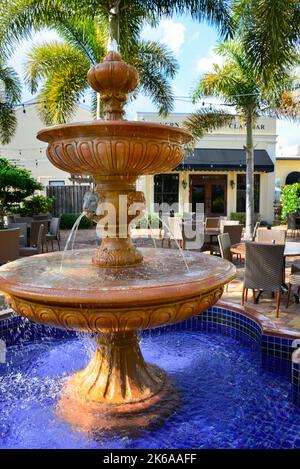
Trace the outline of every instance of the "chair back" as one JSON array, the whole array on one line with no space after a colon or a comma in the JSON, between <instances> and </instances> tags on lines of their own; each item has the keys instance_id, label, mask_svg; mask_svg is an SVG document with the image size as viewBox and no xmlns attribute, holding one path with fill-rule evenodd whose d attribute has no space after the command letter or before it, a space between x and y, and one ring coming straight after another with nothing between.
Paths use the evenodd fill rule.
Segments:
<instances>
[{"instance_id":1,"label":"chair back","mask_svg":"<svg viewBox=\"0 0 300 469\"><path fill-rule=\"evenodd\" d=\"M15 217L15 223L25 223L30 224L33 220L33 218L31 217Z\"/></svg>"},{"instance_id":2,"label":"chair back","mask_svg":"<svg viewBox=\"0 0 300 469\"><path fill-rule=\"evenodd\" d=\"M19 244L20 228L14 228L12 229L8 229L0 230L0 264L4 264L8 262L13 261L19 258Z\"/></svg>"},{"instance_id":3,"label":"chair back","mask_svg":"<svg viewBox=\"0 0 300 469\"><path fill-rule=\"evenodd\" d=\"M230 226L235 225L233 226L238 225L241 223L237 220L231 220L221 219L220 221L220 225L221 231L225 225L232 225Z\"/></svg>"},{"instance_id":4,"label":"chair back","mask_svg":"<svg viewBox=\"0 0 300 469\"><path fill-rule=\"evenodd\" d=\"M257 237L257 232L260 226L260 221L257 221L255 224L252 236L252 241L255 241L256 235Z\"/></svg>"},{"instance_id":5,"label":"chair back","mask_svg":"<svg viewBox=\"0 0 300 469\"><path fill-rule=\"evenodd\" d=\"M244 288L253 289L259 289L274 292L280 292L283 278L284 254L284 244L268 244L253 242L246 242L245 261Z\"/></svg>"},{"instance_id":6,"label":"chair back","mask_svg":"<svg viewBox=\"0 0 300 469\"><path fill-rule=\"evenodd\" d=\"M44 220L48 221L50 219L50 215L46 213L47 214L43 214L35 215L33 216L33 220L39 221Z\"/></svg>"},{"instance_id":7,"label":"chair back","mask_svg":"<svg viewBox=\"0 0 300 469\"><path fill-rule=\"evenodd\" d=\"M182 228L182 219L178 217L168 217L168 223L170 235L172 239L181 240L183 239Z\"/></svg>"},{"instance_id":8,"label":"chair back","mask_svg":"<svg viewBox=\"0 0 300 469\"><path fill-rule=\"evenodd\" d=\"M34 221L31 223L30 234L30 246L33 247L38 247L38 243L39 229L42 224L44 228L45 227L45 221ZM42 240L42 244L46 244L46 231L47 230L43 229L42 233L43 235Z\"/></svg>"},{"instance_id":9,"label":"chair back","mask_svg":"<svg viewBox=\"0 0 300 469\"><path fill-rule=\"evenodd\" d=\"M27 223L10 223L6 226L10 229L18 228L20 229L20 233L19 234L23 236L21 237L19 237L19 242L20 246L25 247L27 246Z\"/></svg>"},{"instance_id":10,"label":"chair back","mask_svg":"<svg viewBox=\"0 0 300 469\"><path fill-rule=\"evenodd\" d=\"M284 244L286 239L286 231L284 230L261 230L259 229L257 233L257 241L260 243L267 243Z\"/></svg>"},{"instance_id":11,"label":"chair back","mask_svg":"<svg viewBox=\"0 0 300 469\"><path fill-rule=\"evenodd\" d=\"M230 250L231 246L231 242L230 237L228 233L225 233L218 235L218 241L220 249L221 256L222 258L227 260L232 261L232 255Z\"/></svg>"},{"instance_id":12,"label":"chair back","mask_svg":"<svg viewBox=\"0 0 300 469\"><path fill-rule=\"evenodd\" d=\"M58 236L60 224L60 218L56 217L55 217L51 219L49 231L51 235Z\"/></svg>"},{"instance_id":13,"label":"chair back","mask_svg":"<svg viewBox=\"0 0 300 469\"><path fill-rule=\"evenodd\" d=\"M228 233L230 238L231 244L237 244L241 242L242 235L243 229L243 225L240 224L236 225L227 225L227 224L223 226L223 233Z\"/></svg>"},{"instance_id":14,"label":"chair back","mask_svg":"<svg viewBox=\"0 0 300 469\"><path fill-rule=\"evenodd\" d=\"M44 224L40 224L38 230L37 243L36 247L37 247L39 253L42 253L43 251L43 246L46 232Z\"/></svg>"},{"instance_id":15,"label":"chair back","mask_svg":"<svg viewBox=\"0 0 300 469\"><path fill-rule=\"evenodd\" d=\"M205 227L206 229L210 229L219 228L220 224L220 219L216 217L212 218L206 218L205 223Z\"/></svg>"},{"instance_id":16,"label":"chair back","mask_svg":"<svg viewBox=\"0 0 300 469\"><path fill-rule=\"evenodd\" d=\"M10 214L8 215L7 216L7 224L11 224L15 223L15 220L16 216L19 216L14 214Z\"/></svg>"},{"instance_id":17,"label":"chair back","mask_svg":"<svg viewBox=\"0 0 300 469\"><path fill-rule=\"evenodd\" d=\"M296 230L296 223L297 213L288 213L287 216L287 221L288 229L292 230Z\"/></svg>"}]
</instances>

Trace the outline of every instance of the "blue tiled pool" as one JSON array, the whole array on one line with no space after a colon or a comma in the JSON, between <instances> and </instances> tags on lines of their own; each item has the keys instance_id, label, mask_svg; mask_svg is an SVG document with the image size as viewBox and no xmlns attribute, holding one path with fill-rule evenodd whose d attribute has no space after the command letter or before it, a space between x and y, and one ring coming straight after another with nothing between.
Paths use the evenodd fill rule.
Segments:
<instances>
[{"instance_id":1,"label":"blue tiled pool","mask_svg":"<svg viewBox=\"0 0 300 469\"><path fill-rule=\"evenodd\" d=\"M160 427L134 437L125 434L113 435L85 435L73 431L67 424L55 417L54 406L60 392L62 379L87 363L91 345L88 338L36 325L16 317L12 320L0 321L0 337L8 342L7 364L0 364L0 448L7 448L157 448L161 449L172 448L300 448L300 412L293 403L293 389L291 375L291 340L264 336L259 325L238 313L215 307L202 315L177 325L149 332L142 336L142 349L146 360L155 363L167 370L175 382L181 398L181 403L176 413Z\"/></svg>"}]
</instances>

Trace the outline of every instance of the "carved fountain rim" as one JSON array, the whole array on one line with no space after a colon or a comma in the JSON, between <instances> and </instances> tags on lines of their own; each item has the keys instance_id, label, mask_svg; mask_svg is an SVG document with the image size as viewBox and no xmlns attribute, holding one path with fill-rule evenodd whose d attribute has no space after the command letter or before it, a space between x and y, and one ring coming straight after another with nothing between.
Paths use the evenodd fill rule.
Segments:
<instances>
[{"instance_id":1,"label":"carved fountain rim","mask_svg":"<svg viewBox=\"0 0 300 469\"><path fill-rule=\"evenodd\" d=\"M62 138L80 138L92 136L111 139L111 137L145 138L152 138L161 140L168 139L172 142L183 144L190 142L191 138L191 134L187 131L180 128L170 126L166 124L143 122L145 121L135 121L117 120L113 121L103 120L98 120L94 121L78 122L57 125L41 129L37 134L37 138L42 141L51 143ZM132 135L132 132L136 132L136 135Z\"/></svg>"},{"instance_id":2,"label":"carved fountain rim","mask_svg":"<svg viewBox=\"0 0 300 469\"><path fill-rule=\"evenodd\" d=\"M1 285L1 289L7 294L36 302L40 302L72 305L74 308L74 303L85 304L95 304L99 307L110 305L112 307L128 306L134 303L138 305L149 305L171 303L204 294L231 281L235 277L236 269L233 265L222 259L216 258L215 263L224 263L227 267L226 271L216 273L212 267L206 277L185 279L184 284L179 278L169 280L162 284L146 286L147 285L131 285L129 289L116 288L108 289L100 285L99 289L83 290L59 288L47 288L40 286L35 286L16 282L15 276L11 279L2 277L0 271ZM46 258L57 257L57 253L48 253ZM199 257L199 261L207 254L195 253ZM45 257L45 254L34 256L36 259ZM19 264L23 261L17 260L13 264ZM11 268L13 263L9 263Z\"/></svg>"}]
</instances>

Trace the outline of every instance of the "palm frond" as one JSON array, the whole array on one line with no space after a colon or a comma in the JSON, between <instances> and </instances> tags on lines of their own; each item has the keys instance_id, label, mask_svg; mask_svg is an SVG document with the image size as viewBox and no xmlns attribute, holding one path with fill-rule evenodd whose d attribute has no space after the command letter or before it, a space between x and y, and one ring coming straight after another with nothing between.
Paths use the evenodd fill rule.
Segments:
<instances>
[{"instance_id":1,"label":"palm frond","mask_svg":"<svg viewBox=\"0 0 300 469\"><path fill-rule=\"evenodd\" d=\"M14 110L12 106L6 103L0 103L0 140L1 144L8 144L16 131L17 125L17 119Z\"/></svg>"},{"instance_id":2,"label":"palm frond","mask_svg":"<svg viewBox=\"0 0 300 469\"><path fill-rule=\"evenodd\" d=\"M3 85L3 95L4 101L12 106L20 102L21 98L21 82L19 78L17 73L10 67L2 66L0 64L0 81Z\"/></svg>"},{"instance_id":3,"label":"palm frond","mask_svg":"<svg viewBox=\"0 0 300 469\"><path fill-rule=\"evenodd\" d=\"M47 42L33 46L27 56L27 60L25 64L25 78L31 89L31 92L36 92L39 84L42 80L49 80L58 74L64 74L64 68L76 68L81 77L82 82L85 74L86 85L87 87L87 82L86 75L90 65L87 57L82 52L71 45L61 42L53 41L51 42Z\"/></svg>"},{"instance_id":4,"label":"palm frond","mask_svg":"<svg viewBox=\"0 0 300 469\"><path fill-rule=\"evenodd\" d=\"M217 129L227 124L231 123L235 119L235 115L229 113L220 109L203 107L190 115L183 123L183 127L187 129L196 138L201 138L207 133Z\"/></svg>"},{"instance_id":5,"label":"palm frond","mask_svg":"<svg viewBox=\"0 0 300 469\"><path fill-rule=\"evenodd\" d=\"M243 41L252 65L261 76L266 85L275 72L285 72L286 67L290 67L294 61L294 55L300 42L300 2L297 0L253 0L250 2L244 2L244 8L238 8L238 14Z\"/></svg>"}]
</instances>

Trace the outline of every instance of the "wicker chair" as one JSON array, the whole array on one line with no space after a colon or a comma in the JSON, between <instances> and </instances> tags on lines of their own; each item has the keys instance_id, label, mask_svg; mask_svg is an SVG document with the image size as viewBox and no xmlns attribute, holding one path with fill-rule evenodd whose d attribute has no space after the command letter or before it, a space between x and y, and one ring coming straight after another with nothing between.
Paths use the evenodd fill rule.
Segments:
<instances>
[{"instance_id":1,"label":"wicker chair","mask_svg":"<svg viewBox=\"0 0 300 469\"><path fill-rule=\"evenodd\" d=\"M252 241L255 241L257 234L257 232L260 226L260 221L257 221L255 224L252 236Z\"/></svg>"},{"instance_id":2,"label":"wicker chair","mask_svg":"<svg viewBox=\"0 0 300 469\"><path fill-rule=\"evenodd\" d=\"M19 253L21 257L24 257L39 254L43 252L43 242L45 229L43 224L40 224L38 233L36 241L36 246L24 247L20 248Z\"/></svg>"},{"instance_id":3,"label":"wicker chair","mask_svg":"<svg viewBox=\"0 0 300 469\"><path fill-rule=\"evenodd\" d=\"M283 275L284 257L284 244L262 244L255 242L246 242L245 247L246 247L245 266L244 280L242 296L242 306L247 298L248 289L252 289L253 293L253 301L255 304L255 290L264 291L271 291L272 293L276 293L276 317L279 317L279 310L281 298L281 288Z\"/></svg>"},{"instance_id":4,"label":"wicker chair","mask_svg":"<svg viewBox=\"0 0 300 469\"><path fill-rule=\"evenodd\" d=\"M237 220L231 220L221 219L220 221L220 225L219 225L222 232L224 226L227 225L225 226L233 225L231 226L240 225L240 222Z\"/></svg>"},{"instance_id":5,"label":"wicker chair","mask_svg":"<svg viewBox=\"0 0 300 469\"><path fill-rule=\"evenodd\" d=\"M23 236L19 237L19 245L23 247L26 247L27 245L27 223L10 223L6 226L10 229L19 228L20 230L20 235L22 235Z\"/></svg>"},{"instance_id":6,"label":"wicker chair","mask_svg":"<svg viewBox=\"0 0 300 469\"><path fill-rule=\"evenodd\" d=\"M218 235L218 241L220 253L222 258L227 260L231 262L232 260L232 255L230 249L232 244L231 243L230 237L228 233L226 233ZM227 283L225 289L227 293L228 291L228 285Z\"/></svg>"},{"instance_id":7,"label":"wicker chair","mask_svg":"<svg viewBox=\"0 0 300 469\"><path fill-rule=\"evenodd\" d=\"M20 217L15 216L15 223L27 223L28 225L32 223L33 219L32 217L22 217L18 216Z\"/></svg>"},{"instance_id":8,"label":"wicker chair","mask_svg":"<svg viewBox=\"0 0 300 469\"><path fill-rule=\"evenodd\" d=\"M13 261L19 258L19 246L20 228L14 228L12 229L8 229L0 230L0 264L4 264L8 262Z\"/></svg>"},{"instance_id":9,"label":"wicker chair","mask_svg":"<svg viewBox=\"0 0 300 469\"><path fill-rule=\"evenodd\" d=\"M46 238L47 242L50 241L51 241L52 248L52 252L54 248L53 244L53 241L57 241L58 247L60 251L60 230L59 232L60 224L60 218L57 218L55 217L51 219L49 233L46 234Z\"/></svg>"},{"instance_id":10,"label":"wicker chair","mask_svg":"<svg viewBox=\"0 0 300 469\"><path fill-rule=\"evenodd\" d=\"M300 288L300 264L292 264L291 269L291 273L288 286L288 292L286 302L286 308L290 307L289 306L290 298L291 294L292 286L297 286L297 294L296 301L299 302Z\"/></svg>"},{"instance_id":11,"label":"wicker chair","mask_svg":"<svg viewBox=\"0 0 300 469\"><path fill-rule=\"evenodd\" d=\"M43 226L41 244L42 242L42 252L44 252L44 245L46 249L46 252L48 252L48 246L46 236L47 231L46 230L45 225L45 221L34 221L31 223L30 234L30 247L34 247L34 248L38 247L38 241L40 233L40 226L44 225Z\"/></svg>"},{"instance_id":12,"label":"wicker chair","mask_svg":"<svg viewBox=\"0 0 300 469\"><path fill-rule=\"evenodd\" d=\"M286 230L278 230L280 229L274 230L261 230L259 229L257 233L257 241L260 243L270 243L275 242L275 244L284 244L286 239Z\"/></svg>"},{"instance_id":13,"label":"wicker chair","mask_svg":"<svg viewBox=\"0 0 300 469\"><path fill-rule=\"evenodd\" d=\"M298 221L300 218L300 214L296 212L294 213L288 213L287 215L287 219L288 229L292 231L292 236L295 237L295 236L298 232L300 229L300 225Z\"/></svg>"},{"instance_id":14,"label":"wicker chair","mask_svg":"<svg viewBox=\"0 0 300 469\"><path fill-rule=\"evenodd\" d=\"M242 235L243 229L243 225L240 224L236 225L229 225L225 224L223 228L223 233L228 233L230 237L231 244L237 244L241 242Z\"/></svg>"},{"instance_id":15,"label":"wicker chair","mask_svg":"<svg viewBox=\"0 0 300 469\"><path fill-rule=\"evenodd\" d=\"M220 224L220 219L216 217L212 218L206 218L205 223L205 229L214 229L219 228Z\"/></svg>"}]
</instances>

